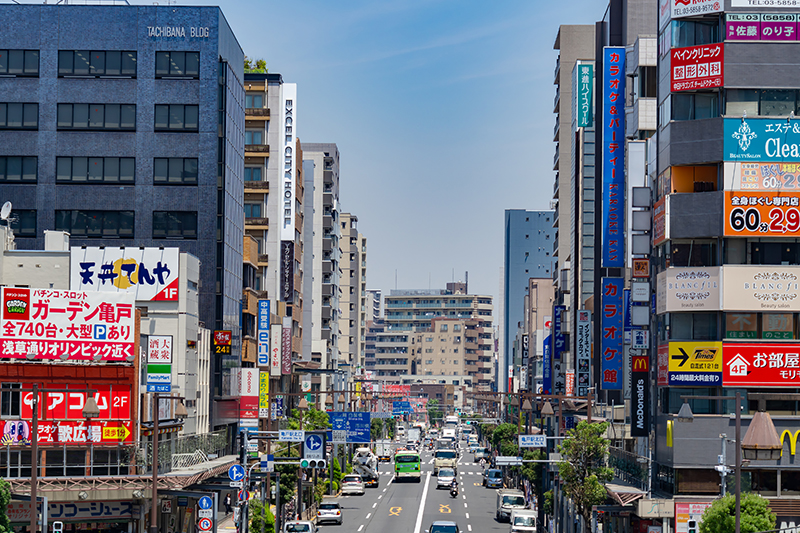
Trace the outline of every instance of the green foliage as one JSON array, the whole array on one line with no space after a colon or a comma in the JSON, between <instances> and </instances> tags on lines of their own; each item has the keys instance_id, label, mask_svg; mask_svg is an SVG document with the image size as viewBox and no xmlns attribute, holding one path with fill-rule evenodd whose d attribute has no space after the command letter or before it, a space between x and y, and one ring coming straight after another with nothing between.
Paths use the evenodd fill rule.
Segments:
<instances>
[{"instance_id":1,"label":"green foliage","mask_svg":"<svg viewBox=\"0 0 800 533\"><path fill-rule=\"evenodd\" d=\"M552 516L553 512L553 492L554 491L550 490L544 493L543 512L548 515Z\"/></svg>"},{"instance_id":2,"label":"green foliage","mask_svg":"<svg viewBox=\"0 0 800 533\"><path fill-rule=\"evenodd\" d=\"M371 420L371 426L370 430L371 434L371 440L376 441L382 439L383 435L384 425L383 420L379 418L375 418Z\"/></svg>"},{"instance_id":3,"label":"green foliage","mask_svg":"<svg viewBox=\"0 0 800 533\"><path fill-rule=\"evenodd\" d=\"M338 458L334 458L332 462L333 472L333 478L336 486L340 484L343 476L340 463Z\"/></svg>"},{"instance_id":4,"label":"green foliage","mask_svg":"<svg viewBox=\"0 0 800 533\"><path fill-rule=\"evenodd\" d=\"M390 418L383 420L386 426L387 434L387 438L394 439L395 434L396 422L395 418Z\"/></svg>"},{"instance_id":5,"label":"green foliage","mask_svg":"<svg viewBox=\"0 0 800 533\"><path fill-rule=\"evenodd\" d=\"M304 411L301 411L297 409L293 409L291 413L291 417L288 421L289 429L298 430L302 429L308 431L330 429L331 425L329 419L328 413L312 407Z\"/></svg>"},{"instance_id":6,"label":"green foliage","mask_svg":"<svg viewBox=\"0 0 800 533\"><path fill-rule=\"evenodd\" d=\"M503 445L514 444L515 446L517 442L518 428L516 424L505 423L497 426L492 433L491 440L493 448L498 450L502 450Z\"/></svg>"},{"instance_id":7,"label":"green foliage","mask_svg":"<svg viewBox=\"0 0 800 533\"><path fill-rule=\"evenodd\" d=\"M523 463L523 466L519 467L514 467L520 469L521 474L531 482L532 486L539 490L541 486L543 463ZM546 459L546 454L543 450L537 449L528 449L522 453L523 460L542 460Z\"/></svg>"},{"instance_id":8,"label":"green foliage","mask_svg":"<svg viewBox=\"0 0 800 533\"><path fill-rule=\"evenodd\" d=\"M440 421L443 417L443 412L440 407L438 399L430 399L427 404L427 410L429 422L432 424L436 421Z\"/></svg>"},{"instance_id":9,"label":"green foliage","mask_svg":"<svg viewBox=\"0 0 800 533\"><path fill-rule=\"evenodd\" d=\"M776 515L771 512L768 506L768 500L754 493L741 493L741 500L740 529L741 533L752 533L776 529ZM704 512L700 528L700 533L735 533L735 497L731 493L717 500Z\"/></svg>"},{"instance_id":10,"label":"green foliage","mask_svg":"<svg viewBox=\"0 0 800 533\"><path fill-rule=\"evenodd\" d=\"M251 58L245 55L244 64L244 71L267 73L266 62L264 59L256 59L255 61Z\"/></svg>"},{"instance_id":11,"label":"green foliage","mask_svg":"<svg viewBox=\"0 0 800 533\"><path fill-rule=\"evenodd\" d=\"M488 442L492 442L493 433L497 426L493 424L482 424L478 427L480 427L481 434Z\"/></svg>"},{"instance_id":12,"label":"green foliage","mask_svg":"<svg viewBox=\"0 0 800 533\"><path fill-rule=\"evenodd\" d=\"M604 484L613 478L613 470L605 465L609 442L604 436L609 423L589 423L582 420L575 428L567 432L567 437L559 447L563 460L558 464L559 474L562 481L565 493L575 504L577 512L582 515L586 524L590 523L592 506L602 504L606 498Z\"/></svg>"},{"instance_id":13,"label":"green foliage","mask_svg":"<svg viewBox=\"0 0 800 533\"><path fill-rule=\"evenodd\" d=\"M12 533L13 531L8 517L6 511L11 498L10 484L0 477L0 533Z\"/></svg>"},{"instance_id":14,"label":"green foliage","mask_svg":"<svg viewBox=\"0 0 800 533\"><path fill-rule=\"evenodd\" d=\"M250 525L249 530L254 533L274 533L275 529L275 518L268 505L263 505L260 499L256 498L249 501L248 505L249 509Z\"/></svg>"}]
</instances>

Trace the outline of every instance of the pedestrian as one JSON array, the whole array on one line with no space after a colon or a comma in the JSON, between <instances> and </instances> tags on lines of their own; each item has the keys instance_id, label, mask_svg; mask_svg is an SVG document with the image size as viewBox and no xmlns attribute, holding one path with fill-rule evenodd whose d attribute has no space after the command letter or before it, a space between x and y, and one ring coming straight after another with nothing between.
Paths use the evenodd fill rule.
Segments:
<instances>
[{"instance_id":1,"label":"pedestrian","mask_svg":"<svg viewBox=\"0 0 800 533\"><path fill-rule=\"evenodd\" d=\"M231 497L230 493L228 493L225 498L224 503L225 506L226 516L230 514L232 511L231 501Z\"/></svg>"}]
</instances>

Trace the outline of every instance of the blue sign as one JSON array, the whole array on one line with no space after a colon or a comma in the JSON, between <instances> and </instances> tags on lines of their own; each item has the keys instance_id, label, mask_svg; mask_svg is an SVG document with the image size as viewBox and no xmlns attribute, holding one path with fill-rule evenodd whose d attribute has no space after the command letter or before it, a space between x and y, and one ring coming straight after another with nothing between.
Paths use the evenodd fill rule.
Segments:
<instances>
[{"instance_id":1,"label":"blue sign","mask_svg":"<svg viewBox=\"0 0 800 533\"><path fill-rule=\"evenodd\" d=\"M552 356L554 360L560 360L562 352L565 351L566 345L566 340L563 331L563 322L566 311L566 306L560 305L556 305L554 308L553 325L553 351Z\"/></svg>"},{"instance_id":2,"label":"blue sign","mask_svg":"<svg viewBox=\"0 0 800 533\"><path fill-rule=\"evenodd\" d=\"M624 312L623 316L624 320L624 331L627 332L632 331L633 329L631 314L631 305L632 307L631 293L630 289L624 289L623 296L623 302Z\"/></svg>"},{"instance_id":3,"label":"blue sign","mask_svg":"<svg viewBox=\"0 0 800 533\"><path fill-rule=\"evenodd\" d=\"M147 392L171 392L171 384L157 384L147 383Z\"/></svg>"},{"instance_id":4,"label":"blue sign","mask_svg":"<svg viewBox=\"0 0 800 533\"><path fill-rule=\"evenodd\" d=\"M623 292L624 282L622 278L608 278L604 277L601 281L601 380L601 389L610 390L621 390L623 383L623 345L624 337L623 314Z\"/></svg>"},{"instance_id":5,"label":"blue sign","mask_svg":"<svg viewBox=\"0 0 800 533\"><path fill-rule=\"evenodd\" d=\"M230 467L228 471L228 475L231 481L238 481L243 480L245 475L245 471L243 465L235 464Z\"/></svg>"},{"instance_id":6,"label":"blue sign","mask_svg":"<svg viewBox=\"0 0 800 533\"><path fill-rule=\"evenodd\" d=\"M272 416L273 420L283 417L284 411L284 400L283 396L277 396L273 398L271 406L272 412Z\"/></svg>"},{"instance_id":7,"label":"blue sign","mask_svg":"<svg viewBox=\"0 0 800 533\"><path fill-rule=\"evenodd\" d=\"M401 415L407 413L411 413L412 411L411 406L409 401L393 401L392 404L393 410L392 408L393 415Z\"/></svg>"},{"instance_id":8,"label":"blue sign","mask_svg":"<svg viewBox=\"0 0 800 533\"><path fill-rule=\"evenodd\" d=\"M757 162L795 162L800 161L800 123L784 119L750 118L745 119L735 118L724 118L723 160L730 161Z\"/></svg>"},{"instance_id":9,"label":"blue sign","mask_svg":"<svg viewBox=\"0 0 800 533\"><path fill-rule=\"evenodd\" d=\"M371 440L371 413L367 412L328 412L329 418L333 430L342 431L347 431L346 443L369 443ZM328 439L332 441L332 435L329 431Z\"/></svg>"},{"instance_id":10,"label":"blue sign","mask_svg":"<svg viewBox=\"0 0 800 533\"><path fill-rule=\"evenodd\" d=\"M624 268L624 240L625 224L624 220L625 174L625 47L605 47L603 53L602 124L603 137L602 142L602 186L601 190L603 231L601 262L603 268Z\"/></svg>"},{"instance_id":11,"label":"blue sign","mask_svg":"<svg viewBox=\"0 0 800 533\"><path fill-rule=\"evenodd\" d=\"M257 358L259 366L270 366L270 349L269 345L270 325L270 300L258 300L257 344Z\"/></svg>"},{"instance_id":12,"label":"blue sign","mask_svg":"<svg viewBox=\"0 0 800 533\"><path fill-rule=\"evenodd\" d=\"M552 359L552 335L548 335L544 340L543 345L543 386L542 393L547 395L551 394L552 386L552 373L551 369Z\"/></svg>"},{"instance_id":13,"label":"blue sign","mask_svg":"<svg viewBox=\"0 0 800 533\"><path fill-rule=\"evenodd\" d=\"M543 434L539 434L535 435L518 435L518 443L520 448L525 447L546 447L546 436Z\"/></svg>"},{"instance_id":14,"label":"blue sign","mask_svg":"<svg viewBox=\"0 0 800 533\"><path fill-rule=\"evenodd\" d=\"M213 505L213 501L211 497L209 496L203 496L198 500L198 504L199 508L204 510L211 509Z\"/></svg>"}]
</instances>

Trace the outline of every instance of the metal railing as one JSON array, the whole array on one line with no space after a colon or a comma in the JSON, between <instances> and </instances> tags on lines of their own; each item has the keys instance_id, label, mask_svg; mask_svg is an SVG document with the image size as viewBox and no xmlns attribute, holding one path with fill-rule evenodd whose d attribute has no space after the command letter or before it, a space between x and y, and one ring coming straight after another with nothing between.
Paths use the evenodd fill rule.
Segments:
<instances>
[{"instance_id":1,"label":"metal railing","mask_svg":"<svg viewBox=\"0 0 800 533\"><path fill-rule=\"evenodd\" d=\"M222 456L228 454L230 445L226 430L219 430L212 433L180 436L172 439L159 438L158 461L158 468L160 473L166 473L175 470L190 468L208 460L211 455ZM152 441L141 445L137 459L141 473L152 472Z\"/></svg>"},{"instance_id":2,"label":"metal railing","mask_svg":"<svg viewBox=\"0 0 800 533\"><path fill-rule=\"evenodd\" d=\"M608 466L614 470L615 476L624 482L634 486L642 490L647 490L648 476L648 467L647 458L634 453L628 452L620 448L614 447L609 447Z\"/></svg>"}]
</instances>

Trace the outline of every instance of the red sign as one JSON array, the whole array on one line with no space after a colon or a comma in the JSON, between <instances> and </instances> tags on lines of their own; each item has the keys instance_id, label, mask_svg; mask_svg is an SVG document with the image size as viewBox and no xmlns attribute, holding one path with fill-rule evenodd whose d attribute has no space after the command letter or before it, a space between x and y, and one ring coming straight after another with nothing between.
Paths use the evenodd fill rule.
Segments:
<instances>
[{"instance_id":1,"label":"red sign","mask_svg":"<svg viewBox=\"0 0 800 533\"><path fill-rule=\"evenodd\" d=\"M214 330L214 344L218 346L226 346L231 345L232 333L230 330Z\"/></svg>"},{"instance_id":2,"label":"red sign","mask_svg":"<svg viewBox=\"0 0 800 533\"><path fill-rule=\"evenodd\" d=\"M110 420L98 421L94 419L90 421L84 420L70 420L64 421L42 420L38 421L38 444L84 444L88 443L105 444L129 443L133 441L131 421ZM9 420L0 422L0 429L2 429L2 445L30 445L32 432L31 427L32 422L27 420Z\"/></svg>"},{"instance_id":3,"label":"red sign","mask_svg":"<svg viewBox=\"0 0 800 533\"><path fill-rule=\"evenodd\" d=\"M87 392L75 391L77 392L57 392L39 393L39 419L62 420L85 420L82 412L85 405ZM118 385L112 386L108 385L92 386L90 387L97 390L94 397L100 410L100 416L93 420L131 420L131 395L129 386ZM32 419L32 406L33 392L22 392L21 419ZM30 388L32 384L23 384L22 388Z\"/></svg>"},{"instance_id":4,"label":"red sign","mask_svg":"<svg viewBox=\"0 0 800 533\"><path fill-rule=\"evenodd\" d=\"M669 344L663 344L658 347L657 362L657 386L667 386L669 383Z\"/></svg>"},{"instance_id":5,"label":"red sign","mask_svg":"<svg viewBox=\"0 0 800 533\"><path fill-rule=\"evenodd\" d=\"M291 327L283 327L282 332L282 360L281 373L284 375L290 375L292 372L292 336L291 338L292 331Z\"/></svg>"},{"instance_id":6,"label":"red sign","mask_svg":"<svg viewBox=\"0 0 800 533\"><path fill-rule=\"evenodd\" d=\"M671 50L671 92L703 89L723 86L724 45L720 43L715 44L681 48L675 48Z\"/></svg>"},{"instance_id":7,"label":"red sign","mask_svg":"<svg viewBox=\"0 0 800 533\"><path fill-rule=\"evenodd\" d=\"M800 387L800 345L795 344L761 343L723 343L723 386Z\"/></svg>"}]
</instances>

